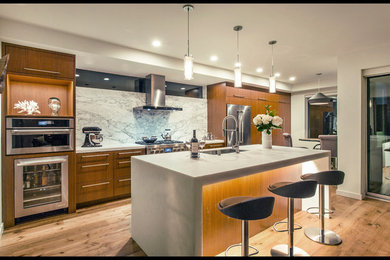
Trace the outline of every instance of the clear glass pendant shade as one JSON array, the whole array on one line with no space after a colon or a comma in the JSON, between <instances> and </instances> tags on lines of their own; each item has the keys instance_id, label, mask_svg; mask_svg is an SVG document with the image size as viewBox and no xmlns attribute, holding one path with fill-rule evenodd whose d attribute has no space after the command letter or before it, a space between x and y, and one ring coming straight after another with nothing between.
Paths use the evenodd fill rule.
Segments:
<instances>
[{"instance_id":1,"label":"clear glass pendant shade","mask_svg":"<svg viewBox=\"0 0 390 260\"><path fill-rule=\"evenodd\" d=\"M269 79L269 93L275 93L276 91L276 76L272 75L274 76L270 76Z\"/></svg>"},{"instance_id":2,"label":"clear glass pendant shade","mask_svg":"<svg viewBox=\"0 0 390 260\"><path fill-rule=\"evenodd\" d=\"M242 87L242 82L241 71L241 67L239 66L235 66L234 71L234 87Z\"/></svg>"},{"instance_id":3,"label":"clear glass pendant shade","mask_svg":"<svg viewBox=\"0 0 390 260\"><path fill-rule=\"evenodd\" d=\"M193 79L193 57L191 56L185 55L184 60L184 76L186 80L190 80Z\"/></svg>"}]
</instances>

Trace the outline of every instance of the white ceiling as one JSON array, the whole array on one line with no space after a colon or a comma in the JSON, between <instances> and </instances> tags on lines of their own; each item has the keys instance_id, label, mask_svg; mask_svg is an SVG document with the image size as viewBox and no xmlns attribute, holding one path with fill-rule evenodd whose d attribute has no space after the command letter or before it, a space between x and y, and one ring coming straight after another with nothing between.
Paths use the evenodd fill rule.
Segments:
<instances>
[{"instance_id":1,"label":"white ceiling","mask_svg":"<svg viewBox=\"0 0 390 260\"><path fill-rule=\"evenodd\" d=\"M236 32L232 30L235 25L243 25L243 30L239 33L240 45L240 58L243 73L265 77L270 74L271 60L271 47L267 44L271 40L278 40L274 48L275 72L281 72L280 82L293 83L287 79L291 76L295 76L296 80L293 85L316 80L316 73L321 72L324 77L336 77L338 55L390 42L390 4L194 4L195 9L190 14L190 51L197 63L228 69L232 69L236 56ZM0 4L0 17L15 20L109 42L137 49L182 59L187 50L187 15L180 4ZM156 38L163 43L158 49L150 44ZM215 63L209 60L211 55L216 55L220 58ZM263 73L256 73L257 66L264 69Z\"/></svg>"}]
</instances>

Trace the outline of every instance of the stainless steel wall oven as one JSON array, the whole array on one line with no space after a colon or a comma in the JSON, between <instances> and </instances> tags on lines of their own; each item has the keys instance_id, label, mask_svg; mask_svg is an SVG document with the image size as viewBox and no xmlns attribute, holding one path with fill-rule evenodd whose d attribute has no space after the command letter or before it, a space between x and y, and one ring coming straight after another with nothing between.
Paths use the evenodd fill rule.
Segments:
<instances>
[{"instance_id":1,"label":"stainless steel wall oven","mask_svg":"<svg viewBox=\"0 0 390 260\"><path fill-rule=\"evenodd\" d=\"M74 118L29 118L11 117L6 119L6 154L9 155L24 154L37 153L54 152L73 151L74 147Z\"/></svg>"},{"instance_id":2,"label":"stainless steel wall oven","mask_svg":"<svg viewBox=\"0 0 390 260\"><path fill-rule=\"evenodd\" d=\"M21 159L15 159L14 164L15 169L14 174L15 182L15 186L14 190L15 194L15 218L21 217L68 207L68 155L56 156Z\"/></svg>"}]
</instances>

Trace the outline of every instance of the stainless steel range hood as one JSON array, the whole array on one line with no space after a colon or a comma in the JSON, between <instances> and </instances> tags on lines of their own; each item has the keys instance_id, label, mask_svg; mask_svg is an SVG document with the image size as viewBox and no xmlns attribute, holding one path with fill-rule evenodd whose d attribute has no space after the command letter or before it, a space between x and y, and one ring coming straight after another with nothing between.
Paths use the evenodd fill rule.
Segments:
<instances>
[{"instance_id":1,"label":"stainless steel range hood","mask_svg":"<svg viewBox=\"0 0 390 260\"><path fill-rule=\"evenodd\" d=\"M139 107L134 107L133 110L153 110L174 111L182 111L182 108L173 107L169 107L165 105L165 76L153 74L150 74L145 77L146 105Z\"/></svg>"}]
</instances>

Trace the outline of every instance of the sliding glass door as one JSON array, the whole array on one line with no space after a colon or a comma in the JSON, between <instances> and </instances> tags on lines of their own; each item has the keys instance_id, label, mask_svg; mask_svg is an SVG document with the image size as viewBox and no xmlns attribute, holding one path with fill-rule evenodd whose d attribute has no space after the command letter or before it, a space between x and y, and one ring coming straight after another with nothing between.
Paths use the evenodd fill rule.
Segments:
<instances>
[{"instance_id":1,"label":"sliding glass door","mask_svg":"<svg viewBox=\"0 0 390 260\"><path fill-rule=\"evenodd\" d=\"M367 94L368 100L367 104L368 140L367 153L368 151L368 181L367 190L368 194L377 195L390 200L390 75L384 75L382 76L371 77L367 78Z\"/></svg>"}]
</instances>

